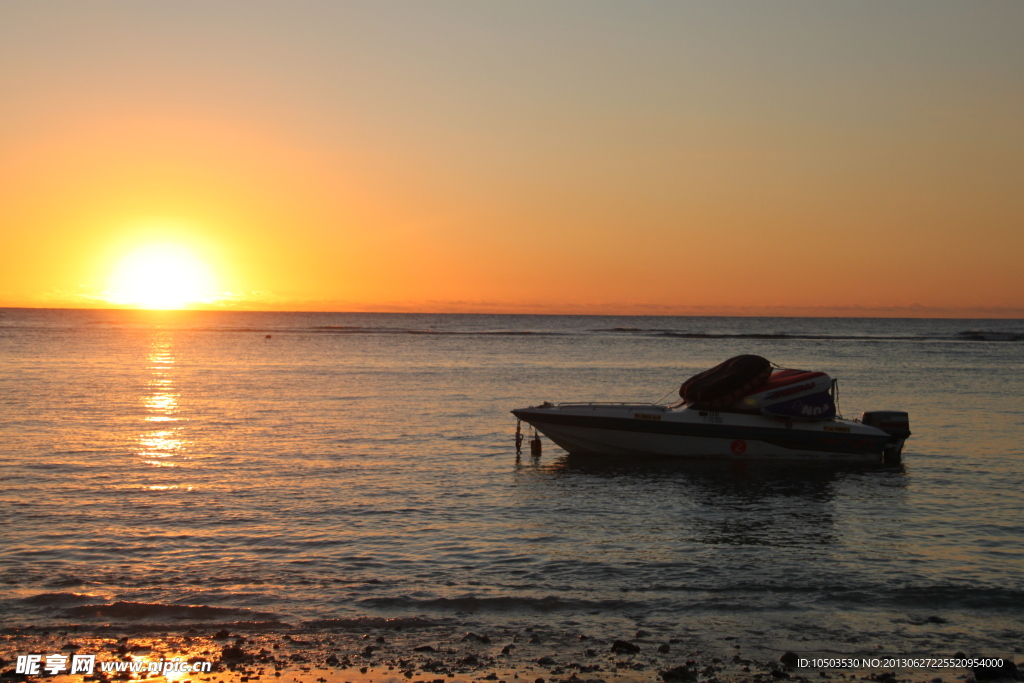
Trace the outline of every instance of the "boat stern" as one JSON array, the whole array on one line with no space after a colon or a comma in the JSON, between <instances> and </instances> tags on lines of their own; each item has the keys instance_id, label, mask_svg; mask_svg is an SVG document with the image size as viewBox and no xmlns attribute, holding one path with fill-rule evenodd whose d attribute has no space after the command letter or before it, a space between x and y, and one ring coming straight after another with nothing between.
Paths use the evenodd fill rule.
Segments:
<instances>
[{"instance_id":1,"label":"boat stern","mask_svg":"<svg viewBox=\"0 0 1024 683\"><path fill-rule=\"evenodd\" d=\"M901 462L902 452L905 441L912 433L909 427L909 416L907 412L901 411L870 411L863 413L861 419L862 423L880 430L889 435L889 441L885 448L884 455L884 462L889 465L895 465Z\"/></svg>"}]
</instances>

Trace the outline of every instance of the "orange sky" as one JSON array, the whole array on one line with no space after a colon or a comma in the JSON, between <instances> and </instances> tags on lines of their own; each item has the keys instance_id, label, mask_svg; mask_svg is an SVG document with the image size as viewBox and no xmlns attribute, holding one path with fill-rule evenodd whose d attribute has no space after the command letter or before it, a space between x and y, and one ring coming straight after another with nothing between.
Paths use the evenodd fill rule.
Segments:
<instances>
[{"instance_id":1,"label":"orange sky","mask_svg":"<svg viewBox=\"0 0 1024 683\"><path fill-rule=\"evenodd\" d=\"M214 274L216 292L191 307L291 310L380 310L656 314L896 315L1014 317L1024 316L1024 41L1024 6L1018 2L949 3L929 1L901 3L401 3L11 2L0 4L0 306L111 306L112 277L127 254L153 243L185 249Z\"/></svg>"}]
</instances>

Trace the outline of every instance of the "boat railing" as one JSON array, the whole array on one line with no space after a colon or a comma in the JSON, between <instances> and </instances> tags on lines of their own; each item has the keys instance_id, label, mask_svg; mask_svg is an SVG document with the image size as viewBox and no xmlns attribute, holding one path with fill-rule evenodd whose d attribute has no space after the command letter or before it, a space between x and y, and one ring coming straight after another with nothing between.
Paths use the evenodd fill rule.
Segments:
<instances>
[{"instance_id":1,"label":"boat railing","mask_svg":"<svg viewBox=\"0 0 1024 683\"><path fill-rule=\"evenodd\" d=\"M591 407L595 408L616 406L621 407L653 409L663 411L667 410L670 406L646 402L619 402L609 401L605 402L597 401L589 402L561 402L552 405L559 407Z\"/></svg>"}]
</instances>

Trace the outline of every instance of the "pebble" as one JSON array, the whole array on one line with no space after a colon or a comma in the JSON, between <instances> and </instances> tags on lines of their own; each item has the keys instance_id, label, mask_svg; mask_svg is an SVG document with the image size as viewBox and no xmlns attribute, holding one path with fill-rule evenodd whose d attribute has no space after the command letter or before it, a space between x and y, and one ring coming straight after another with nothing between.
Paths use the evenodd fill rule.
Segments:
<instances>
[{"instance_id":1,"label":"pebble","mask_svg":"<svg viewBox=\"0 0 1024 683\"><path fill-rule=\"evenodd\" d=\"M621 640L615 640L611 647L611 651L618 654L634 654L640 652L640 648L636 645L627 641Z\"/></svg>"}]
</instances>

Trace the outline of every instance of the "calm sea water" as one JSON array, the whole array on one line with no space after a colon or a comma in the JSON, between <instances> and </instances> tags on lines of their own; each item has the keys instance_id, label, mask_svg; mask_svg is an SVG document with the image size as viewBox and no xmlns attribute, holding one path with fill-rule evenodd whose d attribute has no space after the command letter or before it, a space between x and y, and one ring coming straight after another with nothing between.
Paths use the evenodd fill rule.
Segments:
<instances>
[{"instance_id":1,"label":"calm sea water","mask_svg":"<svg viewBox=\"0 0 1024 683\"><path fill-rule=\"evenodd\" d=\"M759 647L854 653L1004 655L1021 649L1024 626L1024 321L257 313L168 313L1 309L0 314L0 408L3 474L0 498L0 625L279 620L293 624L371 616L420 618L498 625L571 625L610 633L640 627L708 639L735 637ZM540 460L515 459L512 409L546 400L659 401L689 376L739 353L757 353L782 366L825 371L841 380L840 409L849 418L871 409L907 409L913 432L900 469L773 471L569 458L549 441Z\"/></svg>"}]
</instances>

